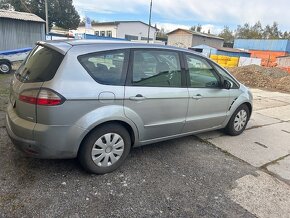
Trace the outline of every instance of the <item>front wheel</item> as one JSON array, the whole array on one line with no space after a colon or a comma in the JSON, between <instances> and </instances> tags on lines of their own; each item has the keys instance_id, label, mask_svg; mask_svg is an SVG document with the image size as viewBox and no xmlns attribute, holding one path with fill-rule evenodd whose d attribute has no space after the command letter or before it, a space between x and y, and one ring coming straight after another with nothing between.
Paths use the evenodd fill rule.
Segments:
<instances>
[{"instance_id":1,"label":"front wheel","mask_svg":"<svg viewBox=\"0 0 290 218\"><path fill-rule=\"evenodd\" d=\"M226 133L233 136L240 135L245 129L248 122L250 113L249 114L249 109L246 105L242 104L244 105L239 106L233 114L227 125L225 129Z\"/></svg>"},{"instance_id":2,"label":"front wheel","mask_svg":"<svg viewBox=\"0 0 290 218\"><path fill-rule=\"evenodd\" d=\"M109 124L98 127L89 134L84 141L81 146L78 154L78 158L82 166L89 172L97 174L103 174L111 172L121 166L130 151L131 145L131 140L130 136L128 132L122 125L116 124Z\"/></svg>"}]
</instances>

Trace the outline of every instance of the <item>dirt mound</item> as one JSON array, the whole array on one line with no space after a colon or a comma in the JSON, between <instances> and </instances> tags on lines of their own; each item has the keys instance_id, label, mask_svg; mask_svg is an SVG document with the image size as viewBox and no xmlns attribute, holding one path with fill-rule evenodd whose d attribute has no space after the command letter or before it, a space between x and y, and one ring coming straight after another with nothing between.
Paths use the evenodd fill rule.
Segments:
<instances>
[{"instance_id":1,"label":"dirt mound","mask_svg":"<svg viewBox=\"0 0 290 218\"><path fill-rule=\"evenodd\" d=\"M246 85L251 87L256 88L268 89L272 91L279 91L290 92L290 74L287 72L279 68L268 68L255 65L250 65L248 66L232 68L228 69L239 81Z\"/></svg>"}]
</instances>

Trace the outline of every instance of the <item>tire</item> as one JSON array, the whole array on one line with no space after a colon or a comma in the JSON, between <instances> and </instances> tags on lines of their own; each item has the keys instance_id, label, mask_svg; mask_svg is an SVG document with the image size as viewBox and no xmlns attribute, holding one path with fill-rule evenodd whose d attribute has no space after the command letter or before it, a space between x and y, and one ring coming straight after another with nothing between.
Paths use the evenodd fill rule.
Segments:
<instances>
[{"instance_id":1,"label":"tire","mask_svg":"<svg viewBox=\"0 0 290 218\"><path fill-rule=\"evenodd\" d=\"M99 174L103 174L111 172L115 170L120 167L128 155L130 151L131 147L131 140L130 136L128 132L122 125L116 124L106 124L95 129L86 137L81 146L78 153L78 158L80 163L85 170L91 173Z\"/></svg>"},{"instance_id":2,"label":"tire","mask_svg":"<svg viewBox=\"0 0 290 218\"><path fill-rule=\"evenodd\" d=\"M3 74L9 74L11 72L12 68L11 63L10 63L6 61L0 61L0 73Z\"/></svg>"},{"instance_id":3,"label":"tire","mask_svg":"<svg viewBox=\"0 0 290 218\"><path fill-rule=\"evenodd\" d=\"M243 105L239 106L233 114L227 125L225 129L225 131L228 135L235 136L240 135L245 129L248 122L250 113L249 110L248 105L247 107L244 103Z\"/></svg>"}]
</instances>

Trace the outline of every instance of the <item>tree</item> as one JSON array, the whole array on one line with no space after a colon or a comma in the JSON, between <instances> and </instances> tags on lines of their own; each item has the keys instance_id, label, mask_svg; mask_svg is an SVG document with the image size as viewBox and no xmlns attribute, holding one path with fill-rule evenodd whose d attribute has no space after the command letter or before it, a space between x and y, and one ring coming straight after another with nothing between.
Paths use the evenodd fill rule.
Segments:
<instances>
[{"instance_id":1,"label":"tree","mask_svg":"<svg viewBox=\"0 0 290 218\"><path fill-rule=\"evenodd\" d=\"M196 26L193 26L189 29L194 32L196 31Z\"/></svg>"},{"instance_id":2,"label":"tree","mask_svg":"<svg viewBox=\"0 0 290 218\"><path fill-rule=\"evenodd\" d=\"M79 26L85 26L86 20L86 18L84 18L80 21ZM91 20L91 24L92 26L100 22L96 20Z\"/></svg>"},{"instance_id":3,"label":"tree","mask_svg":"<svg viewBox=\"0 0 290 218\"><path fill-rule=\"evenodd\" d=\"M75 29L79 26L80 19L79 15L74 6L72 0L48 0L48 15L49 25L50 29L53 25L53 24L59 27L66 29ZM7 3L11 4L16 11L26 12L30 13L33 13L45 20L45 0L5 0Z\"/></svg>"},{"instance_id":4,"label":"tree","mask_svg":"<svg viewBox=\"0 0 290 218\"><path fill-rule=\"evenodd\" d=\"M164 28L162 26L161 29L157 32L156 37L157 40L166 41L167 41L168 37L166 33L165 32Z\"/></svg>"},{"instance_id":5,"label":"tree","mask_svg":"<svg viewBox=\"0 0 290 218\"><path fill-rule=\"evenodd\" d=\"M199 23L196 28L197 33L198 32L201 32L202 31L202 27Z\"/></svg>"},{"instance_id":6,"label":"tree","mask_svg":"<svg viewBox=\"0 0 290 218\"><path fill-rule=\"evenodd\" d=\"M8 0L1 0L3 1L0 0L0 9L9 10L14 10L13 6L10 4Z\"/></svg>"},{"instance_id":7,"label":"tree","mask_svg":"<svg viewBox=\"0 0 290 218\"><path fill-rule=\"evenodd\" d=\"M274 22L272 26L268 25L267 24L264 30L263 34L262 34L264 39L277 39L286 37L287 39L287 34L282 34L278 27L278 23L276 22Z\"/></svg>"},{"instance_id":8,"label":"tree","mask_svg":"<svg viewBox=\"0 0 290 218\"><path fill-rule=\"evenodd\" d=\"M194 32L201 32L202 31L202 27L199 23L196 27L195 25L190 27L190 30Z\"/></svg>"},{"instance_id":9,"label":"tree","mask_svg":"<svg viewBox=\"0 0 290 218\"><path fill-rule=\"evenodd\" d=\"M232 43L234 42L234 38L235 38L233 33L234 32L230 30L228 26L224 26L224 28L220 34L218 36L222 38L223 38L226 43Z\"/></svg>"},{"instance_id":10,"label":"tree","mask_svg":"<svg viewBox=\"0 0 290 218\"><path fill-rule=\"evenodd\" d=\"M261 39L263 34L264 29L263 31L263 29L260 21L256 22L251 28L250 26L250 33L249 37L251 37L253 39Z\"/></svg>"}]
</instances>

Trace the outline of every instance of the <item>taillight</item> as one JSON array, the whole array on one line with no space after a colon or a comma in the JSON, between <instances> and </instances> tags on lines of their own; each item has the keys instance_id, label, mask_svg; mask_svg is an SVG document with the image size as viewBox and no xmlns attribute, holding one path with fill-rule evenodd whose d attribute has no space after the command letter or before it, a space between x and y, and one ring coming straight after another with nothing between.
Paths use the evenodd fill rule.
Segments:
<instances>
[{"instance_id":1,"label":"taillight","mask_svg":"<svg viewBox=\"0 0 290 218\"><path fill-rule=\"evenodd\" d=\"M27 103L39 105L48 106L53 106L62 104L65 100L64 98L57 93L49 89L33 89L29 90L26 90L22 92L19 96L19 100Z\"/></svg>"}]
</instances>

